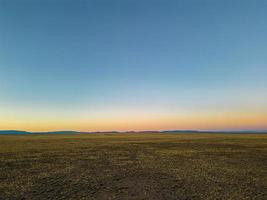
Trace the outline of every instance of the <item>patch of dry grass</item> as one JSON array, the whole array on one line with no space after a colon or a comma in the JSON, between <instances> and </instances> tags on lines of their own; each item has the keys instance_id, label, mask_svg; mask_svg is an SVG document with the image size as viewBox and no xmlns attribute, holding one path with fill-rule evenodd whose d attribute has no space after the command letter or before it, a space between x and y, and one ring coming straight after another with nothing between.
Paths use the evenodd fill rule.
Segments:
<instances>
[{"instance_id":1,"label":"patch of dry grass","mask_svg":"<svg viewBox=\"0 0 267 200\"><path fill-rule=\"evenodd\" d=\"M245 199L267 199L267 181L267 135L195 134L107 134L90 135L0 135L0 199L102 199L234 199L238 200Z\"/></svg>"}]
</instances>

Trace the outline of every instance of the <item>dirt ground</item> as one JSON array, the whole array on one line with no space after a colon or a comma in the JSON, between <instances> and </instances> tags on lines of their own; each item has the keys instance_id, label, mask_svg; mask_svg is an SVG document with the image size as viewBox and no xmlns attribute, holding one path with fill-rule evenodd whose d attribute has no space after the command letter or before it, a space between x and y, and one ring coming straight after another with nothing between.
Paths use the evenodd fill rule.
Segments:
<instances>
[{"instance_id":1,"label":"dirt ground","mask_svg":"<svg viewBox=\"0 0 267 200\"><path fill-rule=\"evenodd\" d=\"M88 134L72 135L0 135L0 200L26 200L55 199L59 200L70 199L95 199L99 200L112 199L152 199L159 200L164 199L168 200L177 199L181 200L196 199L212 200L217 199L234 199L238 200L249 199L267 199L267 135L247 134L242 135L232 134L128 134L104 134L92 135Z\"/></svg>"}]
</instances>

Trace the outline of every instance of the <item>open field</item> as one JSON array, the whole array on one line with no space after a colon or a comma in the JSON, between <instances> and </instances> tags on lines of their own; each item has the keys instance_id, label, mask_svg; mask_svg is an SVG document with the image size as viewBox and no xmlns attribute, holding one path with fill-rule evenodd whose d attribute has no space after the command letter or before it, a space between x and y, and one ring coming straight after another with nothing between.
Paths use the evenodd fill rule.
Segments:
<instances>
[{"instance_id":1,"label":"open field","mask_svg":"<svg viewBox=\"0 0 267 200\"><path fill-rule=\"evenodd\" d=\"M76 199L164 199L168 200L175 199L234 199L238 200L247 199L267 199L267 135L247 134L242 135L232 134L114 134L84 135L0 135L0 199L6 200L11 199Z\"/></svg>"}]
</instances>

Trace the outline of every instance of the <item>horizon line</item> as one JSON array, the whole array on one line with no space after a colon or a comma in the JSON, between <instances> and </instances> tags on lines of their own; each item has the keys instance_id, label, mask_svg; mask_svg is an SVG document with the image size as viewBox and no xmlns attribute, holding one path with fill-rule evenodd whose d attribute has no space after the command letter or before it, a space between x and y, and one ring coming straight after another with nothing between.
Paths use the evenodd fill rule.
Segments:
<instances>
[{"instance_id":1,"label":"horizon line","mask_svg":"<svg viewBox=\"0 0 267 200\"><path fill-rule=\"evenodd\" d=\"M157 130L138 130L140 131L134 130L128 130L122 131L116 130L98 131L87 131L69 130L60 130L42 131L28 131L16 129L17 130L9 129L0 129L0 132L12 132L12 131L16 132L35 133L49 133L64 132L83 133L132 133L153 132L157 133L170 132L200 132L198 133L212 132L216 133L217 132L267 132L267 130L265 129L228 129L230 130L224 129L213 130L209 129L205 130L193 129L175 129Z\"/></svg>"}]
</instances>

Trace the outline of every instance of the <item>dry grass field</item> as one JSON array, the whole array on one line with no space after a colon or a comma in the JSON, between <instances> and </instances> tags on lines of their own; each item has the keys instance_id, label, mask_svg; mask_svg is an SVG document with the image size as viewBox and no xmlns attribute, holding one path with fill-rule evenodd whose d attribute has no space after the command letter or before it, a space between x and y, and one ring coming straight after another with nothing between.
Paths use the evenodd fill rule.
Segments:
<instances>
[{"instance_id":1,"label":"dry grass field","mask_svg":"<svg viewBox=\"0 0 267 200\"><path fill-rule=\"evenodd\" d=\"M99 135L82 134L78 135L0 135L0 200L10 200L71 199L97 199L101 200L110 199L164 199L168 200L177 199L203 199L207 200L222 199L234 199L238 200L249 199L267 199L267 135L247 134L242 135L232 134L97 134Z\"/></svg>"}]
</instances>

